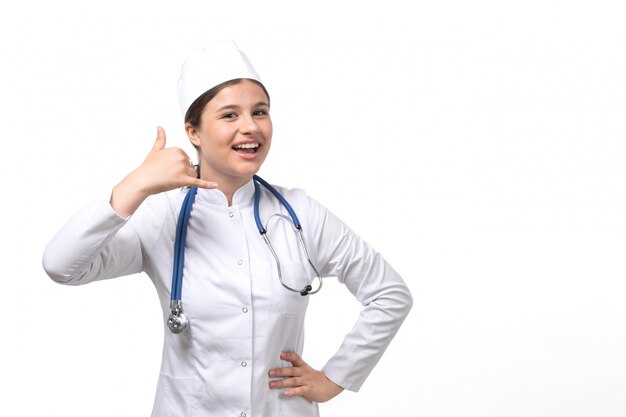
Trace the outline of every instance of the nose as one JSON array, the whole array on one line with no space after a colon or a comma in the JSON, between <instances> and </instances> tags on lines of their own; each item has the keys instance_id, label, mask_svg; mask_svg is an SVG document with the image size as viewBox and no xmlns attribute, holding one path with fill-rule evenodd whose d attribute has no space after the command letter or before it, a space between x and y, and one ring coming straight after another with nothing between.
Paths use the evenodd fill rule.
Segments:
<instances>
[{"instance_id":1,"label":"nose","mask_svg":"<svg viewBox=\"0 0 626 417\"><path fill-rule=\"evenodd\" d=\"M241 117L240 132L243 134L248 134L248 135L256 133L260 130L258 125L257 122L252 115L246 115L248 116Z\"/></svg>"}]
</instances>

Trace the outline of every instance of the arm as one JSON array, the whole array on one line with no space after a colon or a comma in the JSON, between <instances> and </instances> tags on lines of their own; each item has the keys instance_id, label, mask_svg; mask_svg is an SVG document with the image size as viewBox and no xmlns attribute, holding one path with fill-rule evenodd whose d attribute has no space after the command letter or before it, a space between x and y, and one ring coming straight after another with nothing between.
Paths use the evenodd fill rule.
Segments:
<instances>
[{"instance_id":1,"label":"arm","mask_svg":"<svg viewBox=\"0 0 626 417\"><path fill-rule=\"evenodd\" d=\"M131 225L124 227L130 217L148 196L183 186L196 186L213 189L217 184L197 179L195 170L189 163L189 159L185 152L177 148L165 148L166 138L162 128L158 128L157 138L152 149L140 167L128 174L112 191L109 203L88 206L75 215L57 234L46 247L43 258L44 269L53 280L61 283L78 285L98 279L104 279L141 272L141 247L139 238Z\"/></svg>"},{"instance_id":2,"label":"arm","mask_svg":"<svg viewBox=\"0 0 626 417\"><path fill-rule=\"evenodd\" d=\"M337 384L349 390L358 391L385 351L412 307L412 297L408 288L397 272L372 248L330 212L326 211L325 218L320 236L318 259L323 268L322 275L336 275L363 306L363 308L355 325L345 337L339 349L323 368L323 372Z\"/></svg>"},{"instance_id":3,"label":"arm","mask_svg":"<svg viewBox=\"0 0 626 417\"><path fill-rule=\"evenodd\" d=\"M132 226L122 227L127 224L127 219L123 218L116 214L108 203L104 201L87 206L74 215L61 229L46 246L43 257L43 266L45 271L54 281L65 284L78 285L87 283L99 279L104 279L141 272L141 248L139 239Z\"/></svg>"},{"instance_id":4,"label":"arm","mask_svg":"<svg viewBox=\"0 0 626 417\"><path fill-rule=\"evenodd\" d=\"M320 371L313 369L294 352L284 352L280 358L290 361L293 366L269 370L269 376L287 378L270 382L270 388L291 388L283 393L287 396L301 395L315 402L326 402L346 389L358 391L365 380L379 360L407 315L412 305L412 297L406 285L401 278L385 260L327 209L305 196L310 205L306 218L307 242L313 243L314 253L313 258L323 276L336 276L363 305L363 309L354 327L346 336L339 350Z\"/></svg>"}]
</instances>

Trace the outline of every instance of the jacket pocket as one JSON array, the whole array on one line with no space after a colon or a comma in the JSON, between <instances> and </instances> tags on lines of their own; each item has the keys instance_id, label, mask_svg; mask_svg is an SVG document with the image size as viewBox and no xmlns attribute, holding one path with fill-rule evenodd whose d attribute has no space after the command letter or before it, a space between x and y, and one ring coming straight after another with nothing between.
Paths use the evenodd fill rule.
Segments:
<instances>
[{"instance_id":1,"label":"jacket pocket","mask_svg":"<svg viewBox=\"0 0 626 417\"><path fill-rule=\"evenodd\" d=\"M195 377L175 377L167 374L161 373L158 381L155 402L152 414L152 417L192 417L194 414L195 402L195 395L197 384Z\"/></svg>"},{"instance_id":2,"label":"jacket pocket","mask_svg":"<svg viewBox=\"0 0 626 417\"><path fill-rule=\"evenodd\" d=\"M300 295L299 291L311 283L314 277L314 273L300 263L286 263L281 265L282 279L286 285L298 291L298 292L291 291L285 287L277 280L276 292L277 306L280 313L283 317L304 317L308 304L309 297Z\"/></svg>"}]
</instances>

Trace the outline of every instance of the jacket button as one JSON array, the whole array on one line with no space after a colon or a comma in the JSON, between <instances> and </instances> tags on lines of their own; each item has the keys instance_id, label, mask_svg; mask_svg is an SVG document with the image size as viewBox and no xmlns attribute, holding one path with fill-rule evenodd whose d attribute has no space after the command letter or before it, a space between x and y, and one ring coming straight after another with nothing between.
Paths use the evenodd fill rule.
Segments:
<instances>
[{"instance_id":1,"label":"jacket button","mask_svg":"<svg viewBox=\"0 0 626 417\"><path fill-rule=\"evenodd\" d=\"M241 412L240 417L246 417L246 413L245 412Z\"/></svg>"},{"instance_id":2,"label":"jacket button","mask_svg":"<svg viewBox=\"0 0 626 417\"><path fill-rule=\"evenodd\" d=\"M231 217L231 219L234 215L235 214L231 211L228 212L229 217Z\"/></svg>"},{"instance_id":3,"label":"jacket button","mask_svg":"<svg viewBox=\"0 0 626 417\"><path fill-rule=\"evenodd\" d=\"M243 309L242 307L242 312L245 313L247 313L249 311L248 308L244 307Z\"/></svg>"},{"instance_id":4,"label":"jacket button","mask_svg":"<svg viewBox=\"0 0 626 417\"><path fill-rule=\"evenodd\" d=\"M248 366L247 365L247 362L243 361L242 363L241 361L241 366L244 367Z\"/></svg>"},{"instance_id":5,"label":"jacket button","mask_svg":"<svg viewBox=\"0 0 626 417\"><path fill-rule=\"evenodd\" d=\"M243 264L243 260L241 259L240 258L237 262L238 265L242 265Z\"/></svg>"}]
</instances>

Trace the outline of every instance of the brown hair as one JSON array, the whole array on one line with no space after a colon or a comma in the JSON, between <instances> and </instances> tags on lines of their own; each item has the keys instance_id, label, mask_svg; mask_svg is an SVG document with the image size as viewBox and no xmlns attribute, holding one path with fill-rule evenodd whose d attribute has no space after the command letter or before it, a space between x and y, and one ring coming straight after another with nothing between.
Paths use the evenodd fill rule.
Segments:
<instances>
[{"instance_id":1,"label":"brown hair","mask_svg":"<svg viewBox=\"0 0 626 417\"><path fill-rule=\"evenodd\" d=\"M229 86L238 84L244 80L252 81L261 87L268 99L268 105L270 100L269 94L263 84L256 80L244 78L238 78L221 83L208 90L197 98L190 106L187 111L184 118L184 123L189 123L194 127L198 128L200 125L202 113L206 104L214 98L220 91Z\"/></svg>"}]
</instances>

